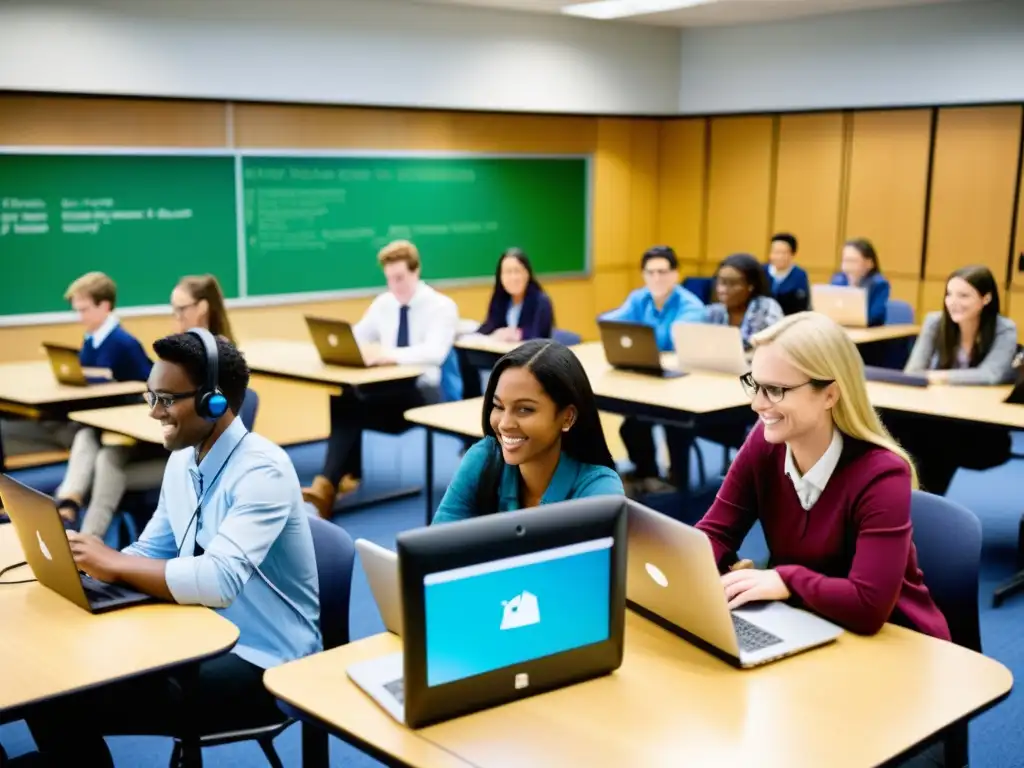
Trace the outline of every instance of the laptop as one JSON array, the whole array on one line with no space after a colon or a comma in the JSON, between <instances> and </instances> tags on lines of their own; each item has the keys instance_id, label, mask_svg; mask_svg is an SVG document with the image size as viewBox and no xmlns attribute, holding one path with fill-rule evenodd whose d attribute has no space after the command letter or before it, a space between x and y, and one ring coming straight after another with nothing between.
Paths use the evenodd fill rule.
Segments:
<instances>
[{"instance_id":1,"label":"laptop","mask_svg":"<svg viewBox=\"0 0 1024 768\"><path fill-rule=\"evenodd\" d=\"M102 582L80 572L75 564L60 515L52 498L15 480L7 475L0 474L0 498L17 534L28 564L39 583L83 609L95 614L155 600L150 596L121 586Z\"/></svg>"},{"instance_id":2,"label":"laptop","mask_svg":"<svg viewBox=\"0 0 1024 768\"><path fill-rule=\"evenodd\" d=\"M811 306L814 311L826 315L841 326L861 328L867 326L867 293L865 289L849 286L841 286L822 284L811 285Z\"/></svg>"},{"instance_id":3,"label":"laptop","mask_svg":"<svg viewBox=\"0 0 1024 768\"><path fill-rule=\"evenodd\" d=\"M924 373L907 373L900 369L894 369L875 366L864 366L866 380L882 382L908 386L923 387L929 387L929 380Z\"/></svg>"},{"instance_id":4,"label":"laptop","mask_svg":"<svg viewBox=\"0 0 1024 768\"><path fill-rule=\"evenodd\" d=\"M347 321L306 315L304 318L322 362L332 365L363 368L367 367L361 351L353 333L351 325Z\"/></svg>"},{"instance_id":5,"label":"laptop","mask_svg":"<svg viewBox=\"0 0 1024 768\"><path fill-rule=\"evenodd\" d=\"M832 642L843 633L842 628L811 613L777 601L745 605L730 612L709 539L701 531L634 502L629 501L629 545L627 587L627 605L638 613L691 639L697 644L741 668L754 667Z\"/></svg>"},{"instance_id":6,"label":"laptop","mask_svg":"<svg viewBox=\"0 0 1024 768\"><path fill-rule=\"evenodd\" d=\"M684 375L681 371L664 369L662 365L654 328L644 324L604 320L599 322L602 342L606 359L614 368L666 378L674 378Z\"/></svg>"},{"instance_id":7,"label":"laptop","mask_svg":"<svg viewBox=\"0 0 1024 768\"><path fill-rule=\"evenodd\" d=\"M1017 354L1014 359L1013 364L1017 374L1017 378L1016 383L1004 402L1011 404L1024 404L1024 352L1019 349Z\"/></svg>"},{"instance_id":8,"label":"laptop","mask_svg":"<svg viewBox=\"0 0 1024 768\"><path fill-rule=\"evenodd\" d=\"M740 329L734 326L684 322L679 322L672 325L672 335L679 367L682 371L710 371L740 376L748 372L750 368L743 344Z\"/></svg>"},{"instance_id":9,"label":"laptop","mask_svg":"<svg viewBox=\"0 0 1024 768\"><path fill-rule=\"evenodd\" d=\"M402 609L398 567L398 554L365 539L359 538L354 542L372 594L379 611L386 630L398 636L402 636Z\"/></svg>"},{"instance_id":10,"label":"laptop","mask_svg":"<svg viewBox=\"0 0 1024 768\"><path fill-rule=\"evenodd\" d=\"M402 621L402 652L351 664L347 676L396 720L414 728L611 673L622 664L625 600L627 510L624 497L603 495L402 532L397 539Z\"/></svg>"}]
</instances>

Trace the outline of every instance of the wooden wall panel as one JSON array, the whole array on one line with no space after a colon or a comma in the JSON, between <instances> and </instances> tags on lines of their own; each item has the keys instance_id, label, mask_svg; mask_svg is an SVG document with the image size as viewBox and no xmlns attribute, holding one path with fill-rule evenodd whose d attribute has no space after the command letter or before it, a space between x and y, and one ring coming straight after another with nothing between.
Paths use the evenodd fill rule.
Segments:
<instances>
[{"instance_id":1,"label":"wooden wall panel","mask_svg":"<svg viewBox=\"0 0 1024 768\"><path fill-rule=\"evenodd\" d=\"M829 113L781 116L779 122L774 209L773 232L793 232L799 240L798 262L803 266L828 269L834 266L841 236L839 222L843 178L844 144L844 117L842 113Z\"/></svg>"},{"instance_id":2,"label":"wooden wall panel","mask_svg":"<svg viewBox=\"0 0 1024 768\"><path fill-rule=\"evenodd\" d=\"M657 210L658 229L656 240L673 247L682 262L681 271L685 274L693 274L702 257L705 231L705 218L707 154L707 121L703 119L664 120L659 127L659 168Z\"/></svg>"},{"instance_id":3,"label":"wooden wall panel","mask_svg":"<svg viewBox=\"0 0 1024 768\"><path fill-rule=\"evenodd\" d=\"M939 110L936 130L925 269L927 277L944 278L956 268L969 264L984 264L992 270L1000 281L1004 280L1011 243L1010 235L1015 214L1014 210L1021 131L1021 106L1001 106L996 107L944 108Z\"/></svg>"},{"instance_id":4,"label":"wooden wall panel","mask_svg":"<svg viewBox=\"0 0 1024 768\"><path fill-rule=\"evenodd\" d=\"M227 138L226 105L220 102L181 101L173 100L148 100L0 94L0 145L14 145L212 147L224 146Z\"/></svg>"},{"instance_id":5,"label":"wooden wall panel","mask_svg":"<svg viewBox=\"0 0 1024 768\"><path fill-rule=\"evenodd\" d=\"M946 281L944 277L942 278L927 278L920 283L918 320L922 320L927 313L941 310L944 306Z\"/></svg>"},{"instance_id":6,"label":"wooden wall panel","mask_svg":"<svg viewBox=\"0 0 1024 768\"><path fill-rule=\"evenodd\" d=\"M629 218L628 202L630 198L632 176L631 172L632 136L629 121L625 119L601 119L598 123L594 170L594 213L592 251L596 270L617 269L625 266L628 260L629 240L628 224Z\"/></svg>"},{"instance_id":7,"label":"wooden wall panel","mask_svg":"<svg viewBox=\"0 0 1024 768\"><path fill-rule=\"evenodd\" d=\"M712 118L710 129L707 228L707 242L702 261L713 266L730 253L749 252L761 259L765 258L769 237L772 176L774 119L769 116Z\"/></svg>"},{"instance_id":8,"label":"wooden wall panel","mask_svg":"<svg viewBox=\"0 0 1024 768\"><path fill-rule=\"evenodd\" d=\"M629 166L631 175L630 194L628 202L629 232L627 251L624 260L618 262L621 267L638 265L642 253L656 243L658 212L657 203L659 171L659 142L658 123L654 120L632 120L630 124L631 132L631 153Z\"/></svg>"},{"instance_id":9,"label":"wooden wall panel","mask_svg":"<svg viewBox=\"0 0 1024 768\"><path fill-rule=\"evenodd\" d=\"M843 228L844 238L867 237L875 244L884 272L888 275L919 276L923 244L930 146L931 110L915 110L859 112L853 115L850 141L846 215ZM838 266L839 252L834 263Z\"/></svg>"},{"instance_id":10,"label":"wooden wall panel","mask_svg":"<svg viewBox=\"0 0 1024 768\"><path fill-rule=\"evenodd\" d=\"M1019 343L1024 342L1024 290L1015 288L1007 293L1003 297L1006 305L1003 309L1003 313L1015 321L1017 326Z\"/></svg>"}]
</instances>

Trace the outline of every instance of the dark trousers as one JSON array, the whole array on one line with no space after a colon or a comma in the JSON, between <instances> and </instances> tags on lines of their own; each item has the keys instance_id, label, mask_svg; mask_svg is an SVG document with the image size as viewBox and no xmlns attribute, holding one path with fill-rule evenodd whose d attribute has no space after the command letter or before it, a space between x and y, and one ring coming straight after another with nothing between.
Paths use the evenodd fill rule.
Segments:
<instances>
[{"instance_id":1,"label":"dark trousers","mask_svg":"<svg viewBox=\"0 0 1024 768\"><path fill-rule=\"evenodd\" d=\"M250 728L282 722L286 719L263 684L263 670L231 653L184 668L144 676L57 699L31 708L25 718L45 765L60 766L82 765L94 768L114 765L110 753L102 737L106 735L152 735L185 737Z\"/></svg>"},{"instance_id":2,"label":"dark trousers","mask_svg":"<svg viewBox=\"0 0 1024 768\"><path fill-rule=\"evenodd\" d=\"M373 428L388 432L402 432L407 426L403 415L405 410L435 401L434 392L425 392L417 387L409 387L397 390L390 390L386 394L366 396L358 394L353 390L346 390L341 396L330 396L330 417L331 431L327 443L327 453L322 473L336 488L345 474L357 479L362 479L362 436L364 429Z\"/></svg>"},{"instance_id":3,"label":"dark trousers","mask_svg":"<svg viewBox=\"0 0 1024 768\"><path fill-rule=\"evenodd\" d=\"M1001 426L921 418L898 412L887 411L882 414L883 420L892 435L912 457L918 472L920 489L936 495L945 495L958 468L984 470L1000 466L1010 458L1011 440L1008 429Z\"/></svg>"},{"instance_id":4,"label":"dark trousers","mask_svg":"<svg viewBox=\"0 0 1024 768\"><path fill-rule=\"evenodd\" d=\"M626 417L620 428L620 436L635 467L635 475L636 479L655 478L660 476L653 433L653 425L649 422L641 421L633 417ZM686 428L664 425L670 461L670 481L679 488L689 487L689 454L694 438L694 431Z\"/></svg>"}]
</instances>

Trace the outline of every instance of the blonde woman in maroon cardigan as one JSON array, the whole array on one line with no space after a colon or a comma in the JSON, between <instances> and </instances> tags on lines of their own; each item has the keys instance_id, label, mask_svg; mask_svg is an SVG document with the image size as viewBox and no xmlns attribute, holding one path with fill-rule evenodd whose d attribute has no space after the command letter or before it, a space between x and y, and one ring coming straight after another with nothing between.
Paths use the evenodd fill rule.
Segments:
<instances>
[{"instance_id":1,"label":"blonde woman in maroon cardigan","mask_svg":"<svg viewBox=\"0 0 1024 768\"><path fill-rule=\"evenodd\" d=\"M711 508L698 525L712 542L730 609L751 601L786 600L809 609L859 634L873 634L890 621L948 641L948 624L928 593L912 540L910 509L911 490L917 486L916 472L906 452L890 437L868 400L860 354L843 329L822 314L804 312L790 316L752 338L754 353L751 372L740 379L759 418L733 464ZM772 558L769 569L735 568L737 550L754 522L760 520Z\"/></svg>"}]
</instances>

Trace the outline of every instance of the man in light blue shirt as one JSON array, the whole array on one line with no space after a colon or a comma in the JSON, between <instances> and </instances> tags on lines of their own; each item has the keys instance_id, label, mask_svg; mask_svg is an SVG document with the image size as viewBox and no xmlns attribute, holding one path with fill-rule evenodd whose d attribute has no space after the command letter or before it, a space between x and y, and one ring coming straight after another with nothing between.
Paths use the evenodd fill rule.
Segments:
<instances>
[{"instance_id":1,"label":"man in light blue shirt","mask_svg":"<svg viewBox=\"0 0 1024 768\"><path fill-rule=\"evenodd\" d=\"M202 733L230 731L278 722L284 719L261 680L265 669L323 649L319 623L319 590L312 538L295 470L284 451L261 436L247 432L237 415L250 377L244 358L227 339L218 338L217 381L229 408L217 419L203 414L202 402L209 362L201 339L191 332L158 340L153 347L159 359L150 375L146 397L153 418L161 421L165 448L171 450L156 511L137 543L119 552L104 545L97 537L68 533L77 566L101 581L120 582L164 601L211 607L238 626L239 640L232 652L198 664L187 674L173 670L115 684L52 702L26 718L41 753L55 764L113 765L101 735L140 733L180 736L197 727ZM162 638L139 638L139 642L162 642Z\"/></svg>"},{"instance_id":2,"label":"man in light blue shirt","mask_svg":"<svg viewBox=\"0 0 1024 768\"><path fill-rule=\"evenodd\" d=\"M705 322L706 307L699 298L681 286L677 257L673 249L667 246L654 246L645 252L641 261L645 287L632 292L621 307L604 314L599 319L647 324L654 328L658 346L661 351L675 351L670 327L677 322ZM620 429L620 435L635 469L633 475L624 479L627 494L632 496L673 491L675 485L688 484L689 450L693 440L691 431L665 427L672 469L669 483L660 477L651 423L630 417L625 419Z\"/></svg>"}]
</instances>

